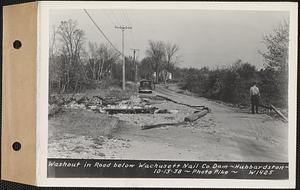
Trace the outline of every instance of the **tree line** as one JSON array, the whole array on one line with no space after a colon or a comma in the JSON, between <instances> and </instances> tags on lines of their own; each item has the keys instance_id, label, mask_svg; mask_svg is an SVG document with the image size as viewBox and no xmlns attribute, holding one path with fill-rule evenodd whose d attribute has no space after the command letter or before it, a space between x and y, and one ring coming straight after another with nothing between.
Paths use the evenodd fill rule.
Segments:
<instances>
[{"instance_id":1,"label":"tree line","mask_svg":"<svg viewBox=\"0 0 300 190\"><path fill-rule=\"evenodd\" d=\"M106 43L87 42L84 31L78 27L77 22L71 19L60 22L59 26L53 27L50 39L49 56L49 81L50 93L70 93L84 90L90 88L96 88L107 82L110 84L113 82L119 84L122 78L122 58L121 54ZM126 66L125 73L126 81L135 81L136 64L138 68L138 79L149 79L158 82L167 81L167 75L174 71L175 65L178 61L178 55L179 46L171 42L155 41L149 40L149 46L146 52L146 56L140 63L131 57L125 57Z\"/></svg>"},{"instance_id":2,"label":"tree line","mask_svg":"<svg viewBox=\"0 0 300 190\"><path fill-rule=\"evenodd\" d=\"M200 69L192 68L175 68L175 78L181 81L181 88L195 93L201 96L209 98L246 106L250 103L250 99L249 90L254 81L257 83L260 90L261 96L260 103L264 105L273 104L280 107L287 107L288 103L288 56L289 34L289 25L287 21L285 21L278 25L271 33L264 36L262 40L266 48L265 52L258 51L264 59L264 67L259 70L249 63L238 60L230 66L211 70L206 67Z\"/></svg>"},{"instance_id":3,"label":"tree line","mask_svg":"<svg viewBox=\"0 0 300 190\"><path fill-rule=\"evenodd\" d=\"M176 44L170 42L156 41L150 40L146 52L146 56L141 62L139 68L139 73L140 77L144 78L151 79L157 83L162 82L166 83L168 79L168 75L169 73L173 73L176 65L179 61L179 56L178 54L179 50L179 46Z\"/></svg>"},{"instance_id":4,"label":"tree line","mask_svg":"<svg viewBox=\"0 0 300 190\"><path fill-rule=\"evenodd\" d=\"M122 73L122 65L120 53L107 44L103 43L87 42L84 31L78 27L77 22L71 19L60 22L59 26L53 27L52 34L50 38L49 57L49 93L71 93L85 90L91 88L96 88L106 83L110 84L114 83L118 84ZM127 57L126 58L126 76L127 80L134 80L134 73L133 73L135 65L133 60Z\"/></svg>"},{"instance_id":5,"label":"tree line","mask_svg":"<svg viewBox=\"0 0 300 190\"><path fill-rule=\"evenodd\" d=\"M180 68L176 65L180 62L180 49L177 44L170 42L158 41L150 40L144 57L140 62L135 60L130 57L125 57L126 69L126 81L135 81L136 64L138 67L138 79L150 79L157 83L167 83L169 79L168 75L172 73L172 81L180 81L182 88L198 94L207 98L216 99L231 103L245 105L249 104L249 88L253 82L257 82L261 92L261 102L264 104L274 104L281 107L287 106L288 76L288 61L289 25L287 21L284 21L269 34L265 35L262 40L266 48L265 52L258 52L264 59L265 66L259 70L249 63L238 60L229 66L215 69L210 69L206 67L200 68ZM59 26L53 28L50 39L49 58L49 92L64 93L76 92L91 88L96 88L104 85L121 84L122 74L122 58L120 53L107 44L103 43L87 42L84 31L79 28L76 21L69 19L70 20L60 22Z\"/></svg>"}]
</instances>

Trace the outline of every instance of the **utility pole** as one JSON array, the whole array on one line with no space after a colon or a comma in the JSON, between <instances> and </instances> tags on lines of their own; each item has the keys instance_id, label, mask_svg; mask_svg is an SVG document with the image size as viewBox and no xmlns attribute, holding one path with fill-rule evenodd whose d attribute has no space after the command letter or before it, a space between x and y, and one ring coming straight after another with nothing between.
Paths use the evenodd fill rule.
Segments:
<instances>
[{"instance_id":1,"label":"utility pole","mask_svg":"<svg viewBox=\"0 0 300 190\"><path fill-rule=\"evenodd\" d=\"M125 49L124 44L124 31L127 29L132 29L132 27L126 26L115 26L116 29L121 29L122 33L122 50L123 62L122 77L122 85L124 91L125 89L125 62L124 47Z\"/></svg>"},{"instance_id":2,"label":"utility pole","mask_svg":"<svg viewBox=\"0 0 300 190\"><path fill-rule=\"evenodd\" d=\"M133 60L135 64L135 82L138 82L138 71L137 62L135 60L135 55L136 51L140 50L139 49L135 49L134 48L130 49L133 50Z\"/></svg>"}]
</instances>

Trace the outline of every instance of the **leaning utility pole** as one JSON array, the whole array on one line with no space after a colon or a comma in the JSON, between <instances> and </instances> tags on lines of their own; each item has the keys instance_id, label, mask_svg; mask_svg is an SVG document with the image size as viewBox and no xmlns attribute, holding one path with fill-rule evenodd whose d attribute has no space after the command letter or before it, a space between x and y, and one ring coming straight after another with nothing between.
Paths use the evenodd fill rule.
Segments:
<instances>
[{"instance_id":1,"label":"leaning utility pole","mask_svg":"<svg viewBox=\"0 0 300 190\"><path fill-rule=\"evenodd\" d=\"M132 27L126 26L115 26L116 29L121 29L122 33L122 50L123 62L122 77L122 85L124 91L125 89L125 62L124 47L124 31L127 29L132 29Z\"/></svg>"},{"instance_id":2,"label":"leaning utility pole","mask_svg":"<svg viewBox=\"0 0 300 190\"><path fill-rule=\"evenodd\" d=\"M133 59L135 66L135 82L138 82L138 74L137 70L138 70L137 66L137 62L135 60L135 55L136 51L140 50L139 49L135 49L133 48L130 50L133 50Z\"/></svg>"}]
</instances>

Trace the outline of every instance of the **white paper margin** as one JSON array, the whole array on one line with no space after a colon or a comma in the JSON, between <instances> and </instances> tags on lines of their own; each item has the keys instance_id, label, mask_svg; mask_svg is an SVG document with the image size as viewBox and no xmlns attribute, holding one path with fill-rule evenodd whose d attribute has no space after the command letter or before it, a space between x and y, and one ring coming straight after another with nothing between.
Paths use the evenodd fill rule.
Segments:
<instances>
[{"instance_id":1,"label":"white paper margin","mask_svg":"<svg viewBox=\"0 0 300 190\"><path fill-rule=\"evenodd\" d=\"M179 187L225 188L295 188L296 172L296 132L297 78L297 54L298 14L297 3L287 2L191 2L123 2L109 2L105 1L101 2L71 2L53 1L51 2L44 1L39 2L38 17L38 36L37 91L37 173L37 186L57 186L80 187ZM163 179L115 178L47 178L47 157L48 135L48 74L49 42L49 11L52 9L95 9L99 8L104 9L115 9L119 8L126 9L184 9L219 10L239 10L284 11L290 11L290 17L289 72L289 134L288 132L289 145L288 149L289 155L289 180L272 180L228 179L183 179L179 178L169 179Z\"/></svg>"}]
</instances>

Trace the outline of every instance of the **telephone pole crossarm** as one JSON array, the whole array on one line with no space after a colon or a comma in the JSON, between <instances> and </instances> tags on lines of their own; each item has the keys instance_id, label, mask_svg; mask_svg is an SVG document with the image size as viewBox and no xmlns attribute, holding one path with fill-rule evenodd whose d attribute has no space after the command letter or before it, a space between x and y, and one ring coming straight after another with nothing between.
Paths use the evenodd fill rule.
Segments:
<instances>
[{"instance_id":1,"label":"telephone pole crossarm","mask_svg":"<svg viewBox=\"0 0 300 190\"><path fill-rule=\"evenodd\" d=\"M128 26L115 26L116 29L126 30L127 29L132 29L132 27Z\"/></svg>"}]
</instances>

